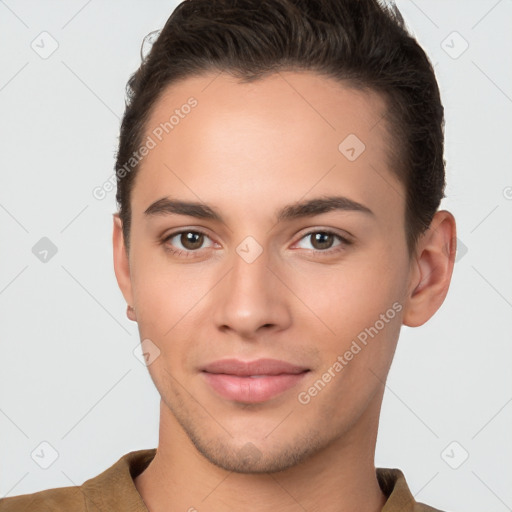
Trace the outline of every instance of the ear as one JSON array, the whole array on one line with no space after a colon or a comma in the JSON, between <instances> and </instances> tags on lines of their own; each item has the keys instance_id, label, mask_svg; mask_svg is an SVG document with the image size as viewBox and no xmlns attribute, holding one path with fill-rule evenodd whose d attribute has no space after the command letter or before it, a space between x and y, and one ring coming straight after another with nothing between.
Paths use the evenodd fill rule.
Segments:
<instances>
[{"instance_id":1,"label":"ear","mask_svg":"<svg viewBox=\"0 0 512 512\"><path fill-rule=\"evenodd\" d=\"M403 324L412 327L420 326L430 319L443 303L450 285L456 253L456 224L453 216L449 211L441 210L434 215L430 227L420 238L414 259L411 263L410 280L403 317Z\"/></svg>"},{"instance_id":2,"label":"ear","mask_svg":"<svg viewBox=\"0 0 512 512\"><path fill-rule=\"evenodd\" d=\"M118 213L113 213L113 255L114 269L118 285L122 293L127 304L133 306L133 297L130 270L130 265L128 255L125 244L122 228L122 222ZM127 314L129 319L136 320L133 309L128 309Z\"/></svg>"}]
</instances>

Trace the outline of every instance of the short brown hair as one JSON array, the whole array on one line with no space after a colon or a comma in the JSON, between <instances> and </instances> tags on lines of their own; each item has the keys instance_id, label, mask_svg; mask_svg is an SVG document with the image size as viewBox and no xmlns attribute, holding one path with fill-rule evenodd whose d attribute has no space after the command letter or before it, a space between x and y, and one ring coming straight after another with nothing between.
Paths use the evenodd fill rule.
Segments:
<instances>
[{"instance_id":1,"label":"short brown hair","mask_svg":"<svg viewBox=\"0 0 512 512\"><path fill-rule=\"evenodd\" d=\"M445 184L444 137L444 112L433 67L420 45L408 32L401 14L395 5L382 4L377 0L185 0L174 10L138 69L128 80L126 107L121 127L116 165L118 183L116 196L126 245L128 250L131 218L130 198L137 167L130 172L119 172L143 141L147 120L162 91L179 80L211 71L225 71L243 82L255 81L275 72L287 70L313 71L356 89L374 91L381 94L387 105L386 118L389 147L389 167L404 185L406 216L405 220L407 247L411 256L421 234L428 228L444 194Z\"/></svg>"}]
</instances>

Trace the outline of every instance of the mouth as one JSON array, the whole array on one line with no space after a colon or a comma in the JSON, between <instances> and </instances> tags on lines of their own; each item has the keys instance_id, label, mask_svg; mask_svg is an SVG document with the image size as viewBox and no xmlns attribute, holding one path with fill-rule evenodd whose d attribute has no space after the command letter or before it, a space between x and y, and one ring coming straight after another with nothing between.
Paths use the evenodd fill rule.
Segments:
<instances>
[{"instance_id":1,"label":"mouth","mask_svg":"<svg viewBox=\"0 0 512 512\"><path fill-rule=\"evenodd\" d=\"M267 401L296 386L310 370L306 368L283 361L272 359L262 359L246 362L234 359L224 359L209 364L201 369L202 374L212 390L222 397L231 401L247 403L261 403Z\"/></svg>"}]
</instances>

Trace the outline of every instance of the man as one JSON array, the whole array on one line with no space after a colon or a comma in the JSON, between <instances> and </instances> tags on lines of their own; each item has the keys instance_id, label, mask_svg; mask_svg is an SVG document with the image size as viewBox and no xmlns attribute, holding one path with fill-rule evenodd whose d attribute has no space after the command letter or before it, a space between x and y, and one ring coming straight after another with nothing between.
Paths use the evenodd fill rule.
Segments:
<instances>
[{"instance_id":1,"label":"man","mask_svg":"<svg viewBox=\"0 0 512 512\"><path fill-rule=\"evenodd\" d=\"M405 30L399 13L370 0L229 0L187 0L174 11L141 66L129 81L129 100L122 125L116 166L120 212L114 213L113 240L115 274L128 307L127 316L137 323L150 374L161 396L159 441L157 449L129 452L108 470L80 485L0 500L0 510L211 511L434 511L439 509L416 503L399 468L374 468L374 456L383 392L402 324L413 327L423 325L441 306L449 288L455 256L456 223L450 212L437 210L444 192L443 111L433 70L423 51Z\"/></svg>"}]
</instances>

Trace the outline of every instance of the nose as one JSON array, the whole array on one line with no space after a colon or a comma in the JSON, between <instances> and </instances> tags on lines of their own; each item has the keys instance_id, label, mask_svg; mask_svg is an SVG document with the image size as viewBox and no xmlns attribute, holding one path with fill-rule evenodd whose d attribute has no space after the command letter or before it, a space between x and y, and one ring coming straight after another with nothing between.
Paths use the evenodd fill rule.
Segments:
<instances>
[{"instance_id":1,"label":"nose","mask_svg":"<svg viewBox=\"0 0 512 512\"><path fill-rule=\"evenodd\" d=\"M269 251L254 246L241 244L233 253L228 264L230 268L225 276L215 288L214 305L215 303L214 320L218 328L223 331L235 333L238 337L246 339L253 339L259 336L262 331L271 329L278 331L286 328L290 325L291 317L289 298L291 294L283 283L283 277L279 276L279 262L272 258Z\"/></svg>"}]
</instances>

